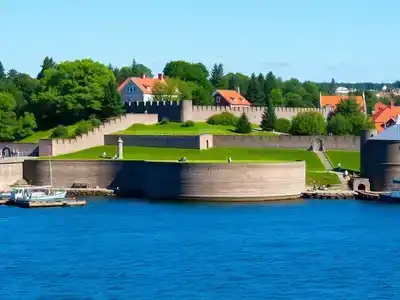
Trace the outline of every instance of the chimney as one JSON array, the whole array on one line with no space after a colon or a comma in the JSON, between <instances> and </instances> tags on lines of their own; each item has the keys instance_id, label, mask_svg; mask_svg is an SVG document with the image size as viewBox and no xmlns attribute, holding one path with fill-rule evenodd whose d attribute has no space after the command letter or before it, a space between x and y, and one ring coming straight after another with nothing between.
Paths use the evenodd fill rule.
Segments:
<instances>
[{"instance_id":1,"label":"chimney","mask_svg":"<svg viewBox=\"0 0 400 300\"><path fill-rule=\"evenodd\" d=\"M239 95L240 93L240 87L237 87L236 90Z\"/></svg>"},{"instance_id":2,"label":"chimney","mask_svg":"<svg viewBox=\"0 0 400 300\"><path fill-rule=\"evenodd\" d=\"M141 73L141 77L142 79L146 78L146 75L143 73Z\"/></svg>"},{"instance_id":3,"label":"chimney","mask_svg":"<svg viewBox=\"0 0 400 300\"><path fill-rule=\"evenodd\" d=\"M163 74L162 73L158 73L158 80L163 80Z\"/></svg>"}]
</instances>

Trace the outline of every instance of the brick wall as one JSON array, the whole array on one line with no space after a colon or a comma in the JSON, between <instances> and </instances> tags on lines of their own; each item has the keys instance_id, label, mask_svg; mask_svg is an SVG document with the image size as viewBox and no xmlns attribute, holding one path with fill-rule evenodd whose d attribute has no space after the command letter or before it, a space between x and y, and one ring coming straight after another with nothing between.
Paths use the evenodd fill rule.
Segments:
<instances>
[{"instance_id":1,"label":"brick wall","mask_svg":"<svg viewBox=\"0 0 400 300\"><path fill-rule=\"evenodd\" d=\"M88 183L90 187L113 188L119 187L122 191L139 193L151 198L156 198L165 200L172 199L200 199L213 201L224 200L263 200L285 196L299 196L305 189L305 162L281 163L229 164L187 163L171 163L135 161L94 161L72 160L64 161L52 160L53 181L55 187L70 187L77 182ZM49 183L49 162L45 160L25 160L24 165L24 178L34 184L44 185Z\"/></svg>"},{"instance_id":2,"label":"brick wall","mask_svg":"<svg viewBox=\"0 0 400 300\"><path fill-rule=\"evenodd\" d=\"M133 124L137 123L146 124L153 124L157 123L157 115L151 114L127 114L102 124L99 128L94 129L86 134L70 139L42 139L39 143L39 156L54 156L74 152L93 147L104 145L104 135L114 133L128 128Z\"/></svg>"}]
</instances>

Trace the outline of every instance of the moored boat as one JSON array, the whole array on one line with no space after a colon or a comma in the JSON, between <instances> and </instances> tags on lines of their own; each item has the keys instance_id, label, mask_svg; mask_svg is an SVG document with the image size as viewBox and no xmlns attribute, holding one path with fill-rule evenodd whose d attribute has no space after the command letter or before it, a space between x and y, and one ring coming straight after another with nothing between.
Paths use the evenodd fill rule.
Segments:
<instances>
[{"instance_id":1,"label":"moored boat","mask_svg":"<svg viewBox=\"0 0 400 300\"><path fill-rule=\"evenodd\" d=\"M29 187L14 188L11 193L10 200L13 201L50 201L55 200L66 199L67 191L60 189L54 189L48 186L32 186Z\"/></svg>"},{"instance_id":2,"label":"moored boat","mask_svg":"<svg viewBox=\"0 0 400 300\"><path fill-rule=\"evenodd\" d=\"M393 179L393 187L391 192L387 194L381 194L379 200L383 202L396 202L400 203L400 179Z\"/></svg>"}]
</instances>

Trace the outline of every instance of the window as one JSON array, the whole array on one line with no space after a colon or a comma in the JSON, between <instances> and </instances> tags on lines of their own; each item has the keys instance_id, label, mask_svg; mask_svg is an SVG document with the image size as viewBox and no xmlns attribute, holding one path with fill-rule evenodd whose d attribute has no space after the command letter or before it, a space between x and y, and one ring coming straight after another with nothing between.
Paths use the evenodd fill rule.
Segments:
<instances>
[{"instance_id":1,"label":"window","mask_svg":"<svg viewBox=\"0 0 400 300\"><path fill-rule=\"evenodd\" d=\"M220 103L221 97L220 96L216 96L216 103L219 104Z\"/></svg>"},{"instance_id":2,"label":"window","mask_svg":"<svg viewBox=\"0 0 400 300\"><path fill-rule=\"evenodd\" d=\"M134 86L128 86L126 90L127 90L128 93L132 93L136 91L134 90L136 90Z\"/></svg>"}]
</instances>

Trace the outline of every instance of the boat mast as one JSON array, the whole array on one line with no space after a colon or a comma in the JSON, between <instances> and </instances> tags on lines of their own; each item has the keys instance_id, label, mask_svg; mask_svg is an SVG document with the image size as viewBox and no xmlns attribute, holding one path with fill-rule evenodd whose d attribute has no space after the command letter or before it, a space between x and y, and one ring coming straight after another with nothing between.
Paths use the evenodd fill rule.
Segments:
<instances>
[{"instance_id":1,"label":"boat mast","mask_svg":"<svg viewBox=\"0 0 400 300\"><path fill-rule=\"evenodd\" d=\"M52 168L50 156L49 154L49 161L50 175L51 188L53 188L53 179L52 172Z\"/></svg>"}]
</instances>

